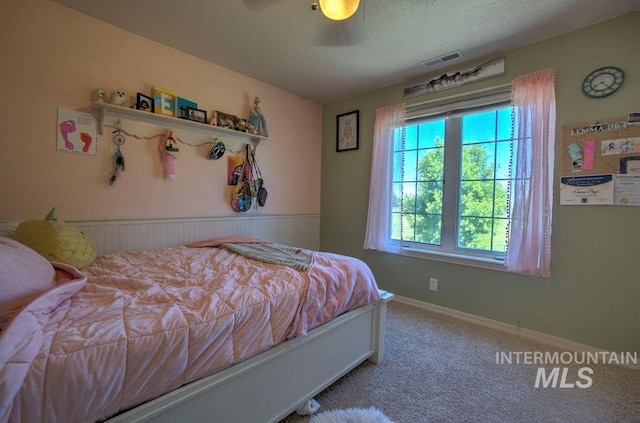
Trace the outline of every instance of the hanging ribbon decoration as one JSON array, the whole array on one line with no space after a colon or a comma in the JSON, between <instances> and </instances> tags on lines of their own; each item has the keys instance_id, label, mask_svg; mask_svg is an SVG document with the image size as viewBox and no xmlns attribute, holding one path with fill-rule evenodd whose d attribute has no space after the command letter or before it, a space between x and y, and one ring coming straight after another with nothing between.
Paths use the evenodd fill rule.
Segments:
<instances>
[{"instance_id":1,"label":"hanging ribbon decoration","mask_svg":"<svg viewBox=\"0 0 640 423\"><path fill-rule=\"evenodd\" d=\"M125 142L125 137L122 135L120 125L120 119L116 123L116 130L113 131L112 141L116 147L116 150L113 156L114 167L112 168L111 175L109 180L109 184L113 185L119 176L121 172L125 170L125 160L120 148Z\"/></svg>"}]
</instances>

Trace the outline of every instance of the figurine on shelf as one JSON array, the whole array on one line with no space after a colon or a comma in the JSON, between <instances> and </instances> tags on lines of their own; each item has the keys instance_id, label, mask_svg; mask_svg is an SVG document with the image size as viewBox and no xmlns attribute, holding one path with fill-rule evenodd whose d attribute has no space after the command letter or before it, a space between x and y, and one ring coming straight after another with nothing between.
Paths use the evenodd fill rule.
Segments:
<instances>
[{"instance_id":1,"label":"figurine on shelf","mask_svg":"<svg viewBox=\"0 0 640 423\"><path fill-rule=\"evenodd\" d=\"M248 132L248 122L247 120L242 118L238 118L236 124L235 130L243 132Z\"/></svg>"},{"instance_id":2,"label":"figurine on shelf","mask_svg":"<svg viewBox=\"0 0 640 423\"><path fill-rule=\"evenodd\" d=\"M259 105L260 100L257 96L254 100L254 105L251 109L251 116L249 119L250 124L253 125L254 131L253 133L262 136L268 137L268 130L266 120L260 110Z\"/></svg>"},{"instance_id":3,"label":"figurine on shelf","mask_svg":"<svg viewBox=\"0 0 640 423\"><path fill-rule=\"evenodd\" d=\"M112 99L111 103L115 105L122 106L123 105L126 99L126 93L127 92L118 90L113 93Z\"/></svg>"},{"instance_id":4,"label":"figurine on shelf","mask_svg":"<svg viewBox=\"0 0 640 423\"><path fill-rule=\"evenodd\" d=\"M103 103L104 101L105 95L105 91L101 89L97 89L94 94L94 100L97 102Z\"/></svg>"}]
</instances>

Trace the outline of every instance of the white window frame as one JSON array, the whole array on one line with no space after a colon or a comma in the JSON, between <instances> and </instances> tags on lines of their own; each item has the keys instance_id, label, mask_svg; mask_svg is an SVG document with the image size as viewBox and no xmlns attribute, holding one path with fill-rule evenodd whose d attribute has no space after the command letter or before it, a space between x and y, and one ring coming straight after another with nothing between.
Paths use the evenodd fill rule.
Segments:
<instances>
[{"instance_id":1,"label":"white window frame","mask_svg":"<svg viewBox=\"0 0 640 423\"><path fill-rule=\"evenodd\" d=\"M414 257L491 269L495 270L506 271L504 264L504 254L485 251L460 249L456 245L456 227L458 219L458 194L460 179L458 162L460 155L460 143L451 143L445 146L444 181L455 181L455 187L451 188L451 183L443 189L443 209L441 245L435 245L396 240L391 240L391 244L396 244L400 254ZM432 106L419 106L407 107L406 120L407 125L439 116L458 117L473 109L477 109L486 107L491 108L495 105L508 104L510 100L510 91ZM447 118L445 122L446 131L458 131L460 125L452 125L451 120ZM455 211L445 216L446 212L451 210Z\"/></svg>"}]
</instances>

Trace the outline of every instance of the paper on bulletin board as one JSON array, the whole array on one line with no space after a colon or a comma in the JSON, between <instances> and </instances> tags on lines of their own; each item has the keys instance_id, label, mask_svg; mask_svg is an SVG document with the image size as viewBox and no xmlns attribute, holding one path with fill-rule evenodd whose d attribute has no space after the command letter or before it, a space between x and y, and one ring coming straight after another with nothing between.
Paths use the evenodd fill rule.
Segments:
<instances>
[{"instance_id":1,"label":"paper on bulletin board","mask_svg":"<svg viewBox=\"0 0 640 423\"><path fill-rule=\"evenodd\" d=\"M614 177L614 202L616 205L633 206L640 206L640 174L616 174Z\"/></svg>"},{"instance_id":2,"label":"paper on bulletin board","mask_svg":"<svg viewBox=\"0 0 640 423\"><path fill-rule=\"evenodd\" d=\"M629 154L627 153L640 153L640 137L631 137L627 138L623 138L606 140L601 141L601 155Z\"/></svg>"},{"instance_id":3,"label":"paper on bulletin board","mask_svg":"<svg viewBox=\"0 0 640 423\"><path fill-rule=\"evenodd\" d=\"M573 176L561 177L560 200L560 205L610 205L614 204L614 181L613 174L605 174L603 175Z\"/></svg>"},{"instance_id":4,"label":"paper on bulletin board","mask_svg":"<svg viewBox=\"0 0 640 423\"><path fill-rule=\"evenodd\" d=\"M96 121L93 115L59 107L58 112L57 143L57 150L61 151L92 155L97 155L97 141L98 137Z\"/></svg>"}]
</instances>

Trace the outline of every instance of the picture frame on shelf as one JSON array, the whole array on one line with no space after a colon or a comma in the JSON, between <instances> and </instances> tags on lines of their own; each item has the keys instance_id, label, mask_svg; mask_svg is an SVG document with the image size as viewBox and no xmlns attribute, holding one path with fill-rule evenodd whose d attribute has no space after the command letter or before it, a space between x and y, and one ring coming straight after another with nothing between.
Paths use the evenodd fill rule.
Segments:
<instances>
[{"instance_id":1,"label":"picture frame on shelf","mask_svg":"<svg viewBox=\"0 0 640 423\"><path fill-rule=\"evenodd\" d=\"M184 119L188 119L187 113L189 108L196 109L198 108L198 103L185 99L181 97L177 97L176 102L176 117Z\"/></svg>"},{"instance_id":2,"label":"picture frame on shelf","mask_svg":"<svg viewBox=\"0 0 640 423\"><path fill-rule=\"evenodd\" d=\"M167 116L176 117L176 103L177 95L170 91L160 87L154 87L154 113L161 114Z\"/></svg>"},{"instance_id":3,"label":"picture frame on shelf","mask_svg":"<svg viewBox=\"0 0 640 423\"><path fill-rule=\"evenodd\" d=\"M150 112L154 112L154 98L145 95L139 92L138 91L137 95L135 108L139 110Z\"/></svg>"},{"instance_id":4,"label":"picture frame on shelf","mask_svg":"<svg viewBox=\"0 0 640 423\"><path fill-rule=\"evenodd\" d=\"M353 111L337 115L336 120L336 152L355 150L359 149L359 110Z\"/></svg>"},{"instance_id":5,"label":"picture frame on shelf","mask_svg":"<svg viewBox=\"0 0 640 423\"><path fill-rule=\"evenodd\" d=\"M204 110L199 109L186 106L186 119L189 120L202 123L207 123L207 112Z\"/></svg>"},{"instance_id":6,"label":"picture frame on shelf","mask_svg":"<svg viewBox=\"0 0 640 423\"><path fill-rule=\"evenodd\" d=\"M213 113L215 113L216 117L216 126L231 129L236 129L237 116L217 111Z\"/></svg>"}]
</instances>

